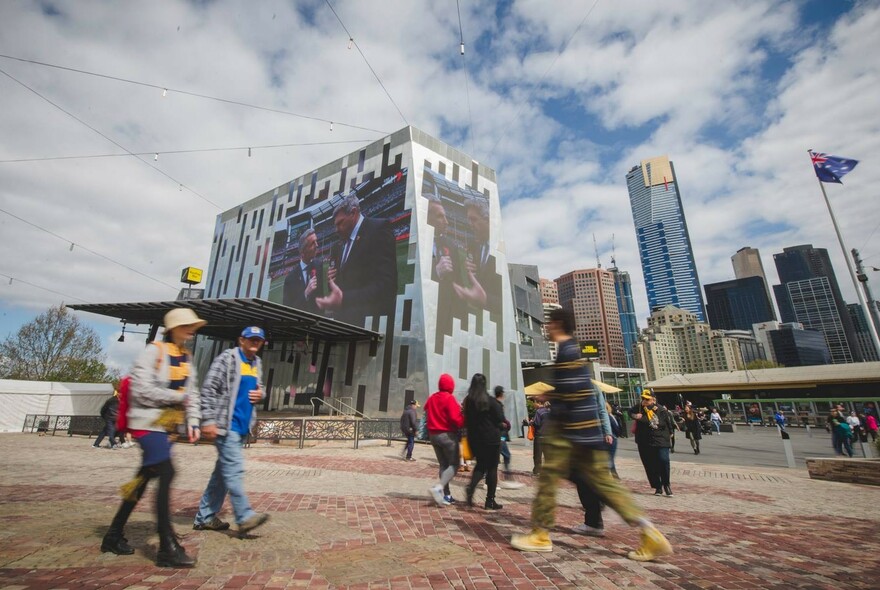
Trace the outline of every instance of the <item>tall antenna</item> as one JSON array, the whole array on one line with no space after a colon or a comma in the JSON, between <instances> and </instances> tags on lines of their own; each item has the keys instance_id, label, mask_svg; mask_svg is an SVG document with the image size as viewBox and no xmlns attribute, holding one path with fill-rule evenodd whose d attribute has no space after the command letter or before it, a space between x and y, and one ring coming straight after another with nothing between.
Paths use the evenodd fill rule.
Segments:
<instances>
[{"instance_id":1,"label":"tall antenna","mask_svg":"<svg viewBox=\"0 0 880 590\"><path fill-rule=\"evenodd\" d=\"M616 268L616 257L614 241L614 234L612 234L611 240L611 244L612 254L611 259L612 267Z\"/></svg>"},{"instance_id":2,"label":"tall antenna","mask_svg":"<svg viewBox=\"0 0 880 590\"><path fill-rule=\"evenodd\" d=\"M594 249L596 257L597 264L597 268L601 269L602 267L599 256L598 248L595 233L592 234L594 245Z\"/></svg>"}]
</instances>

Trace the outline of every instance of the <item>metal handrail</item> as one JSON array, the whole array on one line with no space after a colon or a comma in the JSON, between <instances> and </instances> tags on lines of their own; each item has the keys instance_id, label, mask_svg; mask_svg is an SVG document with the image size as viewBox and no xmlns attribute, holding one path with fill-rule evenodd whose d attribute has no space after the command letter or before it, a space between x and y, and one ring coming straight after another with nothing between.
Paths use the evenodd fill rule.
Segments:
<instances>
[{"instance_id":1,"label":"metal handrail","mask_svg":"<svg viewBox=\"0 0 880 590\"><path fill-rule=\"evenodd\" d=\"M313 397L309 400L312 402L318 401L329 406L333 410L346 416L351 415L358 416L369 421L374 419L364 414L355 408L335 398L331 398L327 399L319 397ZM333 404L337 404L340 406L344 406L353 412L351 414L347 414Z\"/></svg>"}]
</instances>

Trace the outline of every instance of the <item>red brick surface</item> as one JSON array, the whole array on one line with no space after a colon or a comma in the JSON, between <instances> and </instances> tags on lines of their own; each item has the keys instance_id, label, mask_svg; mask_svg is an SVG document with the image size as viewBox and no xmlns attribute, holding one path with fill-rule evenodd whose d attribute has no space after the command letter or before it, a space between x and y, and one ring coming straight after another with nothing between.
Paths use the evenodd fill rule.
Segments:
<instances>
[{"instance_id":1,"label":"red brick surface","mask_svg":"<svg viewBox=\"0 0 880 590\"><path fill-rule=\"evenodd\" d=\"M509 548L510 534L528 530L533 478L522 472L515 478L529 485L516 493L498 490L505 509L497 512L433 506L425 494L438 469L425 448L416 463L405 463L383 448L348 449L330 448L248 451L248 466L255 470L276 466L281 474L249 482L254 509L272 513L273 521L253 539L232 541L188 528L213 460L210 449L180 448L176 459L180 475L171 499L176 525L189 552L215 569L171 570L153 567L152 490L137 509L141 537L131 539L139 552L130 558L99 554L100 537L117 503L117 486L128 478L138 454L81 451L82 439L55 440L49 453L42 438L16 438L17 458L9 458L13 443L0 435L0 518L0 588L141 588L148 589L273 588L424 589L653 588L676 589L723 588L880 588L880 544L874 507L880 498L874 488L812 481L805 474L789 475L790 483L679 477L674 499L647 496L638 465L626 464L618 467L640 503L674 545L676 554L655 563L635 563L624 557L637 541L637 532L606 511L606 537L597 539L575 535L570 527L583 520L570 488L561 493L552 553L522 553ZM446 561L406 550L419 543L447 549ZM321 480L283 476L285 465L315 469ZM282 554L271 569L235 570L268 560L273 552ZM397 551L408 556L392 567L386 559ZM368 580L347 585L332 583L347 576ZM334 555L354 556L333 569ZM15 562L39 561L38 567L17 567ZM388 577L405 566L418 572ZM306 523L287 531L286 522ZM59 471L67 467L69 484Z\"/></svg>"}]
</instances>

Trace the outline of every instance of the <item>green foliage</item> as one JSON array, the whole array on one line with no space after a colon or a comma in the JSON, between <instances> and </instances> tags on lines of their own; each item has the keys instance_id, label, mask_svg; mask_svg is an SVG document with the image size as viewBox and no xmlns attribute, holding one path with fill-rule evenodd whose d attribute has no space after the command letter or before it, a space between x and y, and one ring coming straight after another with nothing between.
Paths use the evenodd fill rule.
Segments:
<instances>
[{"instance_id":1,"label":"green foliage","mask_svg":"<svg viewBox=\"0 0 880 590\"><path fill-rule=\"evenodd\" d=\"M9 379L68 382L107 382L118 376L118 371L109 371L104 362L106 358L98 334L91 328L86 326L62 305L52 307L29 323L21 327L16 334L8 336L0 345L0 377Z\"/></svg>"},{"instance_id":2,"label":"green foliage","mask_svg":"<svg viewBox=\"0 0 880 590\"><path fill-rule=\"evenodd\" d=\"M748 363L745 368L748 370L766 369L775 368L783 368L784 366L769 360L760 359L756 359Z\"/></svg>"},{"instance_id":3,"label":"green foliage","mask_svg":"<svg viewBox=\"0 0 880 590\"><path fill-rule=\"evenodd\" d=\"M528 397L527 395L526 400L526 404L528 417L531 419L534 415L536 411L538 406L535 402L533 397Z\"/></svg>"}]
</instances>

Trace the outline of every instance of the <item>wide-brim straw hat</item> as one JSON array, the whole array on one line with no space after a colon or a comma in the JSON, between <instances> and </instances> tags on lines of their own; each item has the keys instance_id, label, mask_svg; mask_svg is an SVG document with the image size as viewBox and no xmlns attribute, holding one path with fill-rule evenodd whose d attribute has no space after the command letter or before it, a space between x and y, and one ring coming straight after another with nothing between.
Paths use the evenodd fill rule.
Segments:
<instances>
[{"instance_id":1,"label":"wide-brim straw hat","mask_svg":"<svg viewBox=\"0 0 880 590\"><path fill-rule=\"evenodd\" d=\"M164 324L166 331L181 326L194 326L197 330L207 324L207 322L198 317L196 313L192 309L186 308L175 308L166 313L164 317Z\"/></svg>"}]
</instances>

